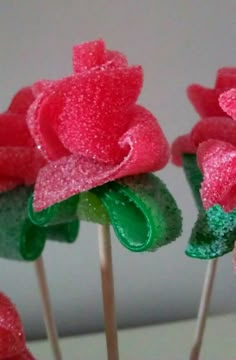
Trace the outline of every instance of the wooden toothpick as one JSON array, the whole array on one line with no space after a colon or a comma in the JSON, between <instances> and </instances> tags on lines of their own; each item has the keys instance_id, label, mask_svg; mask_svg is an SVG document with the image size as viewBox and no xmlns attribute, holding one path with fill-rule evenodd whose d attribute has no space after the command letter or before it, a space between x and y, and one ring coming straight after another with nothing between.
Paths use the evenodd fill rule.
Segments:
<instances>
[{"instance_id":1,"label":"wooden toothpick","mask_svg":"<svg viewBox=\"0 0 236 360\"><path fill-rule=\"evenodd\" d=\"M215 276L218 259L215 259L208 261L201 297L198 313L195 336L193 346L190 355L190 360L199 360L200 351L201 351L203 337L209 308L211 297Z\"/></svg>"},{"instance_id":2,"label":"wooden toothpick","mask_svg":"<svg viewBox=\"0 0 236 360\"><path fill-rule=\"evenodd\" d=\"M100 258L101 278L103 298L104 317L105 323L106 342L107 348L107 360L119 360L118 338L117 331L116 310L115 303L114 286L113 275L112 258L111 243L110 230L109 225L98 225L99 252Z\"/></svg>"},{"instance_id":3,"label":"wooden toothpick","mask_svg":"<svg viewBox=\"0 0 236 360\"><path fill-rule=\"evenodd\" d=\"M43 311L44 321L46 328L48 339L54 356L54 360L62 360L62 356L60 348L59 341L56 324L53 313L52 305L51 304L49 290L47 282L46 273L42 256L35 261L35 267L38 283L42 305Z\"/></svg>"}]
</instances>

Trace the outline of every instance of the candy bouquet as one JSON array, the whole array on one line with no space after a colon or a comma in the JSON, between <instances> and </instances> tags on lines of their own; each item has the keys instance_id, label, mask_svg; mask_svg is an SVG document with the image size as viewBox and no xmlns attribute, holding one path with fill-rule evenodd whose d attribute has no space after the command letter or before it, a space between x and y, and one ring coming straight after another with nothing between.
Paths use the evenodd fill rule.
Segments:
<instances>
[{"instance_id":1,"label":"candy bouquet","mask_svg":"<svg viewBox=\"0 0 236 360\"><path fill-rule=\"evenodd\" d=\"M46 276L42 263L42 255L47 239L72 244L77 238L80 221L90 221L98 224L100 232L100 250L102 283L108 359L117 360L119 356L118 349L109 226L113 227L115 234L122 245L133 252L153 251L175 240L181 234L181 215L174 199L165 185L153 172L160 170L167 164L170 152L168 143L155 117L145 108L137 103L143 82L143 72L141 66L130 66L122 52L107 50L103 40L97 40L73 47L73 73L67 77L57 80L41 80L21 90L16 94L7 110L0 115L0 217L1 227L0 256L9 259L35 261L38 276L42 291L43 302L47 310L50 306L49 292L46 282ZM50 315L46 310L46 323L49 337L54 353L54 358L58 360L62 358L51 309ZM4 347L0 359L11 358L17 354L27 354L22 359L31 359L25 348L12 344L12 349L17 348L15 353ZM14 330L14 320L10 325Z\"/></svg>"}]
</instances>

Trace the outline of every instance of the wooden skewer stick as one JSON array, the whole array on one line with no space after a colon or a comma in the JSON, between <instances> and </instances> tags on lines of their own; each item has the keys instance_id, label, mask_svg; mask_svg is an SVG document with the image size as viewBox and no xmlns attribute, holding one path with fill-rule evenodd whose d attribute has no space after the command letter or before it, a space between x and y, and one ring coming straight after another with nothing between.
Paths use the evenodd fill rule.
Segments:
<instances>
[{"instance_id":1,"label":"wooden skewer stick","mask_svg":"<svg viewBox=\"0 0 236 360\"><path fill-rule=\"evenodd\" d=\"M202 291L201 298L198 313L196 329L195 337L194 342L190 355L190 360L199 360L199 357L201 349L207 317L208 312L210 303L211 297L215 276L218 259L214 259L209 261L208 262Z\"/></svg>"},{"instance_id":2,"label":"wooden skewer stick","mask_svg":"<svg viewBox=\"0 0 236 360\"><path fill-rule=\"evenodd\" d=\"M35 268L40 292L43 311L44 321L46 328L48 339L51 346L52 352L53 352L54 360L62 360L62 356L59 344L59 339L58 337L56 323L54 318L52 306L51 304L49 290L47 282L46 273L42 256L35 261Z\"/></svg>"},{"instance_id":3,"label":"wooden skewer stick","mask_svg":"<svg viewBox=\"0 0 236 360\"><path fill-rule=\"evenodd\" d=\"M99 252L100 257L101 277L102 288L103 298L104 318L105 324L106 342L107 348L107 360L119 360L118 338L117 331L116 313L115 302L114 288L113 275L112 258L111 243L110 230L109 225L98 225Z\"/></svg>"}]
</instances>

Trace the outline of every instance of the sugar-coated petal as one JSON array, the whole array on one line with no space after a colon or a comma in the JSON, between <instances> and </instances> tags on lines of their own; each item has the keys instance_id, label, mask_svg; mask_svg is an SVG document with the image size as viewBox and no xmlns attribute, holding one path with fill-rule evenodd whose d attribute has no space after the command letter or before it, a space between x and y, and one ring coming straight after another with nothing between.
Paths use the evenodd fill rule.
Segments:
<instances>
[{"instance_id":1,"label":"sugar-coated petal","mask_svg":"<svg viewBox=\"0 0 236 360\"><path fill-rule=\"evenodd\" d=\"M182 166L182 158L183 154L195 154L197 150L197 148L193 142L192 142L190 134L185 134L176 138L176 140L172 143L171 150L171 162L177 166Z\"/></svg>"},{"instance_id":2,"label":"sugar-coated petal","mask_svg":"<svg viewBox=\"0 0 236 360\"><path fill-rule=\"evenodd\" d=\"M21 322L20 318L15 307L11 302L9 298L2 293L0 293L0 359L7 359L17 355L25 350L25 339Z\"/></svg>"},{"instance_id":3,"label":"sugar-coated petal","mask_svg":"<svg viewBox=\"0 0 236 360\"><path fill-rule=\"evenodd\" d=\"M143 76L141 67L137 66L128 68L94 72L88 75L84 74L66 78L61 81L55 86L51 92L43 92L37 99L29 109L27 121L31 133L36 143L40 148L46 159L55 160L63 156L67 155L69 150L73 153L84 155L99 160L114 164L121 159L124 154L118 146L118 139L128 128L130 120L127 112L133 103L137 100L142 86Z\"/></svg>"},{"instance_id":4,"label":"sugar-coated petal","mask_svg":"<svg viewBox=\"0 0 236 360\"><path fill-rule=\"evenodd\" d=\"M194 85L189 86L187 90L187 94L190 101L194 107L195 109L201 117L216 116L225 116L225 115L224 111L220 108L218 101L219 96L222 92L222 90L220 89L209 89L197 84L192 84Z\"/></svg>"},{"instance_id":5,"label":"sugar-coated petal","mask_svg":"<svg viewBox=\"0 0 236 360\"><path fill-rule=\"evenodd\" d=\"M82 72L87 71L99 66L100 68L105 61L105 44L103 40L99 39L94 41L87 42L77 45L73 47L73 52L72 57L74 72Z\"/></svg>"},{"instance_id":6,"label":"sugar-coated petal","mask_svg":"<svg viewBox=\"0 0 236 360\"><path fill-rule=\"evenodd\" d=\"M111 71L95 72L91 73L89 77L83 76L79 79L73 78L70 84L67 93L62 114L61 114L57 132L63 145L73 153L82 154L92 158L114 164L121 160L124 154L118 145L118 141L121 135L129 128L130 116L127 112L130 107L137 99L142 86L142 71L141 67L132 67L123 69L115 69Z\"/></svg>"},{"instance_id":7,"label":"sugar-coated petal","mask_svg":"<svg viewBox=\"0 0 236 360\"><path fill-rule=\"evenodd\" d=\"M0 147L0 179L3 178L2 184L5 185L9 182L9 188L7 189L12 188L11 184L15 183L29 185L34 183L36 179L38 172L41 167L45 165L45 161L37 149L22 147ZM1 179L0 182L1 185Z\"/></svg>"},{"instance_id":8,"label":"sugar-coated petal","mask_svg":"<svg viewBox=\"0 0 236 360\"><path fill-rule=\"evenodd\" d=\"M236 87L236 67L223 67L225 68L221 68L217 71L217 75L215 84L215 88L224 89L229 89L233 87Z\"/></svg>"},{"instance_id":9,"label":"sugar-coated petal","mask_svg":"<svg viewBox=\"0 0 236 360\"><path fill-rule=\"evenodd\" d=\"M131 122L129 130L122 136L119 142L121 148L127 149L127 154L120 163L114 166L91 159L85 157L80 155L73 154L67 157L63 157L57 161L50 163L40 170L35 186L34 199L34 210L39 211L65 199L75 194L127 175L131 175L155 171L160 169L166 165L169 157L169 147L166 139L161 129L156 120L149 111L140 106L135 106L132 114L130 114Z\"/></svg>"},{"instance_id":10,"label":"sugar-coated petal","mask_svg":"<svg viewBox=\"0 0 236 360\"><path fill-rule=\"evenodd\" d=\"M0 114L0 147L7 146L34 146L34 142L31 136L25 121L25 115L12 113L11 112L8 112Z\"/></svg>"},{"instance_id":11,"label":"sugar-coated petal","mask_svg":"<svg viewBox=\"0 0 236 360\"><path fill-rule=\"evenodd\" d=\"M216 204L221 205L225 211L232 211L236 206L236 148L228 143L216 140L209 140L199 145L197 154L199 165L203 172L204 178L201 189L201 196L204 208L207 209Z\"/></svg>"},{"instance_id":12,"label":"sugar-coated petal","mask_svg":"<svg viewBox=\"0 0 236 360\"><path fill-rule=\"evenodd\" d=\"M16 93L11 102L9 106L7 111L10 112L17 114L22 114L22 115L26 114L27 111L30 105L34 100L34 98L35 98L33 93L31 87L24 87Z\"/></svg>"},{"instance_id":13,"label":"sugar-coated petal","mask_svg":"<svg viewBox=\"0 0 236 360\"><path fill-rule=\"evenodd\" d=\"M66 155L70 153L64 148L55 131L55 123L59 116L62 105L63 99L53 93L50 97L46 91L39 94L36 99L30 107L28 111L27 118L27 122L29 130L37 146L40 150L43 156L47 159L54 160Z\"/></svg>"},{"instance_id":14,"label":"sugar-coated petal","mask_svg":"<svg viewBox=\"0 0 236 360\"><path fill-rule=\"evenodd\" d=\"M203 119L196 124L193 128L191 134L191 138L196 147L201 143L208 140L213 139L219 140L230 143L236 147L236 122L232 119L228 117L209 117Z\"/></svg>"},{"instance_id":15,"label":"sugar-coated petal","mask_svg":"<svg viewBox=\"0 0 236 360\"><path fill-rule=\"evenodd\" d=\"M22 179L20 178L13 178L1 175L0 178L0 193L13 189L18 185L22 184Z\"/></svg>"},{"instance_id":16,"label":"sugar-coated petal","mask_svg":"<svg viewBox=\"0 0 236 360\"><path fill-rule=\"evenodd\" d=\"M219 103L221 107L223 110L224 111L235 120L236 120L236 89L234 88L230 90L221 94L219 98Z\"/></svg>"},{"instance_id":17,"label":"sugar-coated petal","mask_svg":"<svg viewBox=\"0 0 236 360\"><path fill-rule=\"evenodd\" d=\"M187 94L196 111L203 117L214 116L226 116L219 105L218 100L219 96L223 91L228 90L233 87L236 87L236 68L222 68L217 71L215 86L213 89L204 87L200 85L196 84L189 86L187 90Z\"/></svg>"}]
</instances>

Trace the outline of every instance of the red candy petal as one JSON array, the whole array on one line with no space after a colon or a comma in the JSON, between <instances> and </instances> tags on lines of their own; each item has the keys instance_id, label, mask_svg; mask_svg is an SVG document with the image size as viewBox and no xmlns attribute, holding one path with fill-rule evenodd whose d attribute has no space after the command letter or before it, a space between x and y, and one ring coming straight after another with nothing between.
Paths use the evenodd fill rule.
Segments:
<instances>
[{"instance_id":1,"label":"red candy petal","mask_svg":"<svg viewBox=\"0 0 236 360\"><path fill-rule=\"evenodd\" d=\"M34 96L31 87L27 87L23 88L16 93L11 102L9 108L8 106L8 111L17 114L25 114L27 111L30 105L34 100Z\"/></svg>"},{"instance_id":2,"label":"red candy petal","mask_svg":"<svg viewBox=\"0 0 236 360\"><path fill-rule=\"evenodd\" d=\"M224 91L236 86L236 68L222 68L218 70L215 85L213 89L202 87L204 86L194 84L188 87L187 92L189 99L193 105L195 109L202 117L217 116L223 116L225 115L218 103L218 99L220 94Z\"/></svg>"},{"instance_id":3,"label":"red candy petal","mask_svg":"<svg viewBox=\"0 0 236 360\"><path fill-rule=\"evenodd\" d=\"M200 121L194 126L192 130L191 135L192 140L196 146L205 141L210 139L214 139L223 141L228 142L236 146L236 122L232 119L228 117L210 117L204 119Z\"/></svg>"},{"instance_id":4,"label":"red candy petal","mask_svg":"<svg viewBox=\"0 0 236 360\"><path fill-rule=\"evenodd\" d=\"M41 167L45 165L45 161L37 149L28 148L20 147L0 147L0 175L4 184L8 183L7 179L9 179L9 186L11 189L14 182L29 185L33 184L35 182L38 172Z\"/></svg>"},{"instance_id":5,"label":"red candy petal","mask_svg":"<svg viewBox=\"0 0 236 360\"><path fill-rule=\"evenodd\" d=\"M56 84L52 91L42 93L33 104L29 110L27 119L30 131L45 157L51 160L55 160L68 154L67 148L74 153L81 154L85 154L90 157L103 161L113 163L120 161L123 154L117 144L119 137L127 130L130 120L126 113L131 105L137 100L142 86L143 77L141 66L128 68L94 72L87 75L81 75L66 78Z\"/></svg>"},{"instance_id":6,"label":"red candy petal","mask_svg":"<svg viewBox=\"0 0 236 360\"><path fill-rule=\"evenodd\" d=\"M94 40L96 41L92 41L80 44L73 47L73 54L72 56L74 72L82 72L87 71L101 65L105 62L105 44L103 40Z\"/></svg>"},{"instance_id":7,"label":"red candy petal","mask_svg":"<svg viewBox=\"0 0 236 360\"><path fill-rule=\"evenodd\" d=\"M216 204L221 205L225 211L232 211L236 206L236 148L230 144L221 141L213 140L209 140L199 145L198 152L197 151L199 165L202 170L204 175L204 179L201 190L201 196L204 208L208 208Z\"/></svg>"},{"instance_id":8,"label":"red candy petal","mask_svg":"<svg viewBox=\"0 0 236 360\"><path fill-rule=\"evenodd\" d=\"M25 341L22 324L18 314L15 308L9 299L2 293L0 293L0 359L7 359L16 355L24 351L25 347Z\"/></svg>"},{"instance_id":9,"label":"red candy petal","mask_svg":"<svg viewBox=\"0 0 236 360\"><path fill-rule=\"evenodd\" d=\"M221 94L222 90L209 89L202 86L200 85L194 84L190 86L189 86L187 90L187 94L189 99L193 105L195 109L201 117L218 116L224 116L225 114L221 108L220 107L218 101L219 95Z\"/></svg>"},{"instance_id":10,"label":"red candy petal","mask_svg":"<svg viewBox=\"0 0 236 360\"><path fill-rule=\"evenodd\" d=\"M61 201L79 192L84 191L121 177L125 176L154 171L158 170L166 165L169 155L169 147L161 129L152 114L141 106L136 106L130 114L130 120L131 122L129 130L123 135L119 142L121 147L127 149L127 155L119 164L114 166L78 155L72 155L68 157L61 158L60 160L50 163L40 170L35 186L34 201L34 207L37 212L53 204Z\"/></svg>"},{"instance_id":11,"label":"red candy petal","mask_svg":"<svg viewBox=\"0 0 236 360\"><path fill-rule=\"evenodd\" d=\"M110 68L115 67L127 67L128 65L127 59L125 55L117 51L110 50L106 50L105 57L105 66Z\"/></svg>"},{"instance_id":12,"label":"red candy petal","mask_svg":"<svg viewBox=\"0 0 236 360\"><path fill-rule=\"evenodd\" d=\"M173 143L171 149L171 153L172 157L171 159L173 164L174 164L177 166L182 166L182 155L185 154L195 154L197 150L197 148L193 142L192 142L190 134L184 134L184 135L177 137L175 141Z\"/></svg>"},{"instance_id":13,"label":"red candy petal","mask_svg":"<svg viewBox=\"0 0 236 360\"><path fill-rule=\"evenodd\" d=\"M33 146L34 142L31 136L25 121L25 116L20 114L14 114L9 112L5 112L7 113L0 114L0 146Z\"/></svg>"},{"instance_id":14,"label":"red candy petal","mask_svg":"<svg viewBox=\"0 0 236 360\"><path fill-rule=\"evenodd\" d=\"M215 84L215 88L224 89L229 89L233 87L236 87L236 68L229 68L225 67L227 68L222 68L218 70Z\"/></svg>"},{"instance_id":15,"label":"red candy petal","mask_svg":"<svg viewBox=\"0 0 236 360\"><path fill-rule=\"evenodd\" d=\"M230 116L235 120L236 120L236 89L232 89L220 95L219 99L219 103L222 109Z\"/></svg>"}]
</instances>

